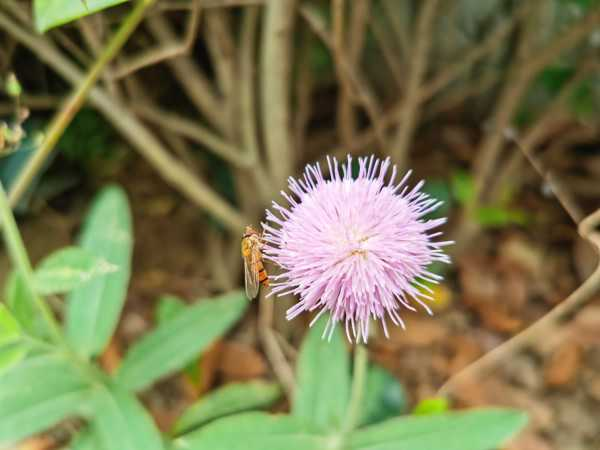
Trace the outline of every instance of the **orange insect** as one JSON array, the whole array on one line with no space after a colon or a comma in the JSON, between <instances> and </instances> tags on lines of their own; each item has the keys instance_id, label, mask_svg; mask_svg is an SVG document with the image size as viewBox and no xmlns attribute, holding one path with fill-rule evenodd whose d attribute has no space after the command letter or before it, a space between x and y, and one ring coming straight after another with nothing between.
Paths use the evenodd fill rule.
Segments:
<instances>
[{"instance_id":1,"label":"orange insect","mask_svg":"<svg viewBox=\"0 0 600 450\"><path fill-rule=\"evenodd\" d=\"M253 227L247 226L241 242L241 252L244 263L245 283L245 289L247 297L251 300L257 296L260 284L266 287L270 286L268 275L264 267L261 249L263 245L262 237Z\"/></svg>"}]
</instances>

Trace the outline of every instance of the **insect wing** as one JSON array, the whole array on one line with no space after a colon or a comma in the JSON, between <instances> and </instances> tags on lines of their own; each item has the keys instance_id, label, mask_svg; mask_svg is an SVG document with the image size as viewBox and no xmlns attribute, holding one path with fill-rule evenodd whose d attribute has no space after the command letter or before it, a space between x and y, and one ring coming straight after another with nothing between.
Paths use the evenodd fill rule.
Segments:
<instances>
[{"instance_id":1,"label":"insect wing","mask_svg":"<svg viewBox=\"0 0 600 450\"><path fill-rule=\"evenodd\" d=\"M256 248L251 248L248 256L244 257L245 286L246 296L251 300L257 296L259 288L259 278L258 263L260 256Z\"/></svg>"}]
</instances>

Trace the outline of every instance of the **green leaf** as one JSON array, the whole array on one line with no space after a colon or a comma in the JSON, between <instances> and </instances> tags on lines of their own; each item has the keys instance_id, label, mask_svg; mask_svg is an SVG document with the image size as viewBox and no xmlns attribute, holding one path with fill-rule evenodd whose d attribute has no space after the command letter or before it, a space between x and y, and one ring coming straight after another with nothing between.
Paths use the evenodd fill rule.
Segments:
<instances>
[{"instance_id":1,"label":"green leaf","mask_svg":"<svg viewBox=\"0 0 600 450\"><path fill-rule=\"evenodd\" d=\"M475 195L475 191L473 179L471 175L467 172L463 170L457 170L452 174L451 183L451 188L453 195L459 203L463 204L468 204L473 200Z\"/></svg>"},{"instance_id":2,"label":"green leaf","mask_svg":"<svg viewBox=\"0 0 600 450\"><path fill-rule=\"evenodd\" d=\"M90 427L87 427L79 432L71 441L68 447L68 450L104 450L104 448L96 431L96 430Z\"/></svg>"},{"instance_id":3,"label":"green leaf","mask_svg":"<svg viewBox=\"0 0 600 450\"><path fill-rule=\"evenodd\" d=\"M0 376L5 373L20 362L24 358L27 353L27 348L21 343L13 343L1 346L0 347Z\"/></svg>"},{"instance_id":4,"label":"green leaf","mask_svg":"<svg viewBox=\"0 0 600 450\"><path fill-rule=\"evenodd\" d=\"M81 375L72 367L64 356L56 354L44 354L27 358L21 363L0 376L0 448L4 444L11 443L30 435L45 430L65 418L82 412L82 408L87 402L90 392L86 382Z\"/></svg>"},{"instance_id":5,"label":"green leaf","mask_svg":"<svg viewBox=\"0 0 600 450\"><path fill-rule=\"evenodd\" d=\"M228 330L243 314L249 304L242 292L236 291L213 300L202 301L181 311L177 316L159 326L135 344L126 355L116 375L119 384L133 390L141 390L161 378L181 369L220 336Z\"/></svg>"},{"instance_id":6,"label":"green leaf","mask_svg":"<svg viewBox=\"0 0 600 450\"><path fill-rule=\"evenodd\" d=\"M80 246L94 255L117 267L117 271L91 280L71 292L67 299L66 330L69 341L83 356L93 356L101 353L110 339L118 322L125 299L129 280L132 249L133 244L131 226L131 220L128 202L124 191L120 188L113 186L104 189L97 197L87 218L80 239Z\"/></svg>"},{"instance_id":7,"label":"green leaf","mask_svg":"<svg viewBox=\"0 0 600 450\"><path fill-rule=\"evenodd\" d=\"M449 403L447 399L443 397L437 397L435 398L431 398L425 399L419 402L413 410L413 414L418 415L427 415L444 413L449 410Z\"/></svg>"},{"instance_id":8,"label":"green leaf","mask_svg":"<svg viewBox=\"0 0 600 450\"><path fill-rule=\"evenodd\" d=\"M165 295L159 299L157 307L155 311L155 315L156 321L159 324L165 323L175 317L177 314L186 309L186 303L182 300L176 297L168 295Z\"/></svg>"},{"instance_id":9,"label":"green leaf","mask_svg":"<svg viewBox=\"0 0 600 450\"><path fill-rule=\"evenodd\" d=\"M439 201L443 201L443 204L437 209L426 215L426 219L434 219L448 216L451 210L452 197L449 184L445 181L440 179L435 179L427 182L423 187L422 191Z\"/></svg>"},{"instance_id":10,"label":"green leaf","mask_svg":"<svg viewBox=\"0 0 600 450\"><path fill-rule=\"evenodd\" d=\"M519 411L503 409L489 409L455 413L448 413L429 416L411 416L393 419L369 427L355 432L349 437L350 450L397 450L401 449L418 450L488 450L498 447L523 427L527 421L527 416Z\"/></svg>"},{"instance_id":11,"label":"green leaf","mask_svg":"<svg viewBox=\"0 0 600 450\"><path fill-rule=\"evenodd\" d=\"M6 283L5 292L6 303L14 317L16 318L22 328L32 335L37 337L44 338L47 334L48 330L46 325L35 306L31 292L26 286L22 276L15 271L10 273Z\"/></svg>"},{"instance_id":12,"label":"green leaf","mask_svg":"<svg viewBox=\"0 0 600 450\"><path fill-rule=\"evenodd\" d=\"M18 323L8 310L5 305L0 303L0 346L15 342L21 335L21 329Z\"/></svg>"},{"instance_id":13,"label":"green leaf","mask_svg":"<svg viewBox=\"0 0 600 450\"><path fill-rule=\"evenodd\" d=\"M103 276L118 270L116 266L109 263L103 259L96 256L84 249L79 247L68 247L59 250L51 254L42 261L35 270L34 277L36 290L39 294L44 295L56 294L68 292L76 288L97 277Z\"/></svg>"},{"instance_id":14,"label":"green leaf","mask_svg":"<svg viewBox=\"0 0 600 450\"><path fill-rule=\"evenodd\" d=\"M376 365L372 365L369 369L367 376L361 425L366 425L378 422L393 417L398 416L405 409L407 401L406 394L403 387L394 376L384 369Z\"/></svg>"},{"instance_id":15,"label":"green leaf","mask_svg":"<svg viewBox=\"0 0 600 450\"><path fill-rule=\"evenodd\" d=\"M95 415L92 421L92 425L103 448L123 450L161 450L163 445L159 431L146 411L133 395L124 391L119 386L101 386L95 393L93 402Z\"/></svg>"},{"instance_id":16,"label":"green leaf","mask_svg":"<svg viewBox=\"0 0 600 450\"><path fill-rule=\"evenodd\" d=\"M259 381L244 383L236 383L227 385L210 393L187 409L175 425L174 434L181 434L220 417L249 410L268 407L281 396L281 388L276 384Z\"/></svg>"},{"instance_id":17,"label":"green leaf","mask_svg":"<svg viewBox=\"0 0 600 450\"><path fill-rule=\"evenodd\" d=\"M34 0L34 16L36 29L40 32L44 32L51 28L55 27L105 9L125 2L125 0Z\"/></svg>"},{"instance_id":18,"label":"green leaf","mask_svg":"<svg viewBox=\"0 0 600 450\"><path fill-rule=\"evenodd\" d=\"M314 428L321 431L332 430L340 427L345 416L350 390L350 365L349 354L345 344L345 338L337 325L329 342L322 337L330 316L325 316L320 319L309 331L301 347L297 368L298 384L292 407L292 414Z\"/></svg>"},{"instance_id":19,"label":"green leaf","mask_svg":"<svg viewBox=\"0 0 600 450\"><path fill-rule=\"evenodd\" d=\"M328 438L312 434L304 428L300 421L285 415L272 415L254 412L236 415L218 420L208 425L174 440L173 449L190 450L320 450L337 448L328 443Z\"/></svg>"},{"instance_id":20,"label":"green leaf","mask_svg":"<svg viewBox=\"0 0 600 450\"><path fill-rule=\"evenodd\" d=\"M477 209L476 214L477 221L481 226L491 228L500 228L515 224L516 225L525 225L528 219L527 215L524 211L520 210L494 206L485 206Z\"/></svg>"}]
</instances>

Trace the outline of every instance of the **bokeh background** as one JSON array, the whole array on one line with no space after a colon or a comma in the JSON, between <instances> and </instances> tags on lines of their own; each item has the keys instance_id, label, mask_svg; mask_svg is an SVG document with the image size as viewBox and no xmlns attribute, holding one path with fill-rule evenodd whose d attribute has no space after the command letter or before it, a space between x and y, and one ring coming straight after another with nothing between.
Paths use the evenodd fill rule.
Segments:
<instances>
[{"instance_id":1,"label":"bokeh background","mask_svg":"<svg viewBox=\"0 0 600 450\"><path fill-rule=\"evenodd\" d=\"M454 265L438 269L446 281L435 289L434 317L406 312L407 330L394 330L389 340L375 335L369 344L370 357L386 368L403 384L406 406L432 396L454 374L522 330L559 304L592 273L598 260L592 246L578 235L577 222L600 206L600 73L600 5L594 0L272 0L277 6L267 10L261 0L159 0L148 10L142 24L102 73L95 87L16 207L27 246L33 260L73 241L92 196L104 185L116 182L126 189L134 213L135 243L132 282L118 332L101 361L107 371L117 366L125 348L153 325L160 310L157 298L166 292L188 299L214 295L243 285L240 238L245 224L260 224L265 210L286 186L287 176L297 176L307 163L350 154L389 157L403 170L414 169L413 182L425 178L428 193L446 202L437 214L450 218L444 233L457 242L450 250ZM489 370L453 389L454 406L507 405L527 410L532 421L510 450L591 449L600 448L600 302L593 299L541 332L526 346L504 356ZM0 75L5 89L0 100L0 124L14 138L1 141L0 180L10 189L39 144L51 118L98 57L131 5L118 5L42 33L35 31L29 1L3 0L0 4ZM162 382L143 398L158 423L167 428L183 407L214 387L230 381L272 377L256 327L259 315L255 304L241 324L199 361L196 376L185 373ZM285 322L285 310L295 300L286 298L273 301L271 327L292 364L309 319ZM30 441L31 449L52 448L52 435ZM0 273L7 274L9 260L2 255ZM16 78L22 92L10 92Z\"/></svg>"}]
</instances>

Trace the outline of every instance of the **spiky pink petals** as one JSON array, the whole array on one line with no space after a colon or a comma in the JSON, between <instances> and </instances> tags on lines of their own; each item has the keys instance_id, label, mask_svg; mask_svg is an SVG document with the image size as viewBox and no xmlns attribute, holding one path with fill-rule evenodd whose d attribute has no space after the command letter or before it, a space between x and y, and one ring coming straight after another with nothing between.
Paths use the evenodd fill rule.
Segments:
<instances>
[{"instance_id":1,"label":"spiky pink petals","mask_svg":"<svg viewBox=\"0 0 600 450\"><path fill-rule=\"evenodd\" d=\"M299 301L287 311L287 318L292 319L304 311L320 310L318 316L328 310L331 314L326 333L331 333L337 322L344 322L348 339L367 342L370 319L381 320L384 331L388 336L386 320L405 328L400 313L402 307L415 311L415 303L432 314L425 301L431 298L425 293L430 291L426 284L438 282L442 277L426 270L435 261L450 263L449 257L442 252L442 247L450 243L433 241L442 233L430 231L444 223L446 219L425 220L424 216L442 204L421 191L423 180L410 189L406 183L410 172L396 183L397 168L393 166L390 174L390 160L381 161L373 157L358 159L358 176L352 177L352 160L348 155L347 164L340 164L334 159L328 159L330 177L326 180L319 165L308 165L301 179L289 179L290 195L282 192L289 205L285 207L273 202L273 211L267 210L267 223L263 223L265 245L263 250L265 257L280 267L281 273L273 277L272 292L278 295L292 294L299 296Z\"/></svg>"}]
</instances>

